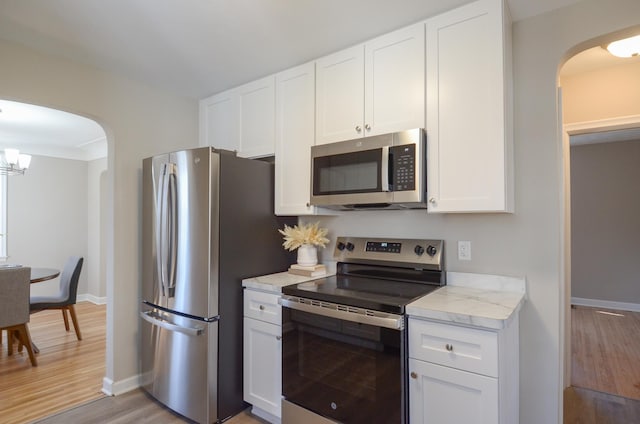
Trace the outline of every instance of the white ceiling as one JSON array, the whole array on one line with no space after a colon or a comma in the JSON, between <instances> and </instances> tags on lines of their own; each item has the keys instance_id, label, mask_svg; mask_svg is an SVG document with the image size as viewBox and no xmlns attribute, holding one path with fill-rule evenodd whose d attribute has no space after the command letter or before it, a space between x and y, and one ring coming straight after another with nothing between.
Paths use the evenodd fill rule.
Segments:
<instances>
[{"instance_id":1,"label":"white ceiling","mask_svg":"<svg viewBox=\"0 0 640 424\"><path fill-rule=\"evenodd\" d=\"M154 0L0 0L0 38L10 40L47 53L60 56L198 99L322 56L469 2L469 0ZM105 135L99 127L89 132L84 118L80 119L78 133L72 131L68 115L60 119L66 123L47 128L50 116L37 125L35 116L29 120L31 129L14 124L9 126L3 117L4 111L0 116L0 144L23 145L34 153L37 146L56 145L63 150L98 144L93 142ZM513 20L517 21L575 3L581 0L507 0Z\"/></svg>"},{"instance_id":2,"label":"white ceiling","mask_svg":"<svg viewBox=\"0 0 640 424\"><path fill-rule=\"evenodd\" d=\"M336 51L466 3L471 0L170 0L0 0L0 37L19 42L32 47L167 88L198 99ZM580 0L508 0L512 17L516 21L573 3Z\"/></svg>"},{"instance_id":3,"label":"white ceiling","mask_svg":"<svg viewBox=\"0 0 640 424\"><path fill-rule=\"evenodd\" d=\"M0 150L7 148L19 148L23 153L82 160L91 160L107 156L107 145L104 131L95 121L76 115L61 111L48 108L4 100L0 100Z\"/></svg>"}]
</instances>

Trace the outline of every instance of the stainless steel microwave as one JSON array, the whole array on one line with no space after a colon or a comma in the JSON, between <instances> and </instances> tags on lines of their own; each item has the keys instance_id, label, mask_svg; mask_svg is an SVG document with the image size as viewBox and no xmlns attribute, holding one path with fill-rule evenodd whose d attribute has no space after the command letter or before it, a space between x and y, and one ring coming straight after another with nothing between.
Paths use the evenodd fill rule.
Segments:
<instances>
[{"instance_id":1,"label":"stainless steel microwave","mask_svg":"<svg viewBox=\"0 0 640 424\"><path fill-rule=\"evenodd\" d=\"M426 208L426 137L423 128L356 139L314 146L311 149L311 204L327 208L348 210L353 209L403 209Z\"/></svg>"}]
</instances>

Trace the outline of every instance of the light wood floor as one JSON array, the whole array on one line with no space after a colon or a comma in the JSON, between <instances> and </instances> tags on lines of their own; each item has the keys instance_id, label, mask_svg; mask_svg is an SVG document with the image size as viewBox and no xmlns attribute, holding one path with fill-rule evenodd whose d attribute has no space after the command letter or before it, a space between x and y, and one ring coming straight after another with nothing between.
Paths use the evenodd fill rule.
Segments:
<instances>
[{"instance_id":1,"label":"light wood floor","mask_svg":"<svg viewBox=\"0 0 640 424\"><path fill-rule=\"evenodd\" d=\"M160 424L173 424L192 423L174 413L154 400L139 389L128 393L113 397L106 397L55 415L37 422L36 424L98 423L103 424L147 423ZM245 411L224 422L226 424L267 424L267 422Z\"/></svg>"},{"instance_id":2,"label":"light wood floor","mask_svg":"<svg viewBox=\"0 0 640 424\"><path fill-rule=\"evenodd\" d=\"M640 400L640 313L635 312L608 310L580 306L572 308L572 385L578 387L594 390L632 399Z\"/></svg>"},{"instance_id":3,"label":"light wood floor","mask_svg":"<svg viewBox=\"0 0 640 424\"><path fill-rule=\"evenodd\" d=\"M640 313L621 311L606 310L577 306L572 309L572 386L564 391L564 424L617 424L640 423L640 356Z\"/></svg>"},{"instance_id":4,"label":"light wood floor","mask_svg":"<svg viewBox=\"0 0 640 424\"><path fill-rule=\"evenodd\" d=\"M39 347L40 353L35 355L39 365L32 368L25 348L21 354L16 351L18 347L14 343L14 354L8 357L6 333L4 330L0 354L0 423L25 423L67 408L104 396L101 391L103 378L105 374L105 336L106 306L93 304L88 302L80 302L75 306L83 339L78 341L72 327L70 332L65 331L62 315L59 310L41 312L31 315L29 326L33 342Z\"/></svg>"}]
</instances>

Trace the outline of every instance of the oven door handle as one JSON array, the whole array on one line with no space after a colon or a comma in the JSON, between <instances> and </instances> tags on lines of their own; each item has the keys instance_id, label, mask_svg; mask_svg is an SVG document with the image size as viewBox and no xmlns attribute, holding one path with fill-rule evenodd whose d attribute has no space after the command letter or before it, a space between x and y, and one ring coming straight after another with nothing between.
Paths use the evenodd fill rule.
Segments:
<instances>
[{"instance_id":1,"label":"oven door handle","mask_svg":"<svg viewBox=\"0 0 640 424\"><path fill-rule=\"evenodd\" d=\"M404 330L404 316L376 311L372 311L373 315L366 315L362 313L339 309L340 305L323 302L323 306L304 303L300 303L296 297L290 296L284 296L277 300L281 306L296 310L347 321L398 330ZM358 310L359 308L343 306L344 309Z\"/></svg>"}]
</instances>

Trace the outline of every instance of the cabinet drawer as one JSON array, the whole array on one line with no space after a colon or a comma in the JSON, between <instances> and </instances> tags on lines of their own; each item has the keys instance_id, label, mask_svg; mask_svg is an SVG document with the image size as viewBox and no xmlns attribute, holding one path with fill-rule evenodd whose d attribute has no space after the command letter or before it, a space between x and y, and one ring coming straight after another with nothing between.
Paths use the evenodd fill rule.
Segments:
<instances>
[{"instance_id":1,"label":"cabinet drawer","mask_svg":"<svg viewBox=\"0 0 640 424\"><path fill-rule=\"evenodd\" d=\"M409 323L409 357L462 370L493 377L498 377L498 335L494 332L410 318Z\"/></svg>"},{"instance_id":2,"label":"cabinet drawer","mask_svg":"<svg viewBox=\"0 0 640 424\"><path fill-rule=\"evenodd\" d=\"M244 317L254 318L266 322L279 325L282 325L281 318L282 314L280 305L278 304L279 294L269 293L247 289L244 290Z\"/></svg>"}]
</instances>

